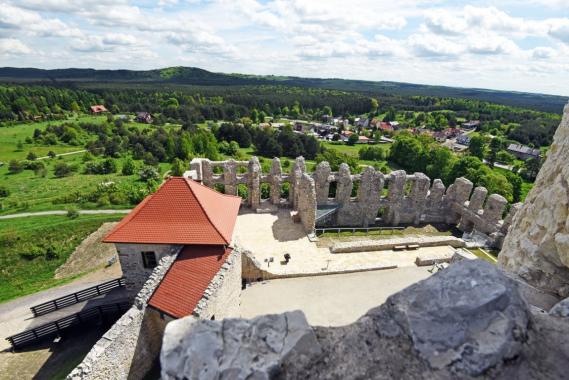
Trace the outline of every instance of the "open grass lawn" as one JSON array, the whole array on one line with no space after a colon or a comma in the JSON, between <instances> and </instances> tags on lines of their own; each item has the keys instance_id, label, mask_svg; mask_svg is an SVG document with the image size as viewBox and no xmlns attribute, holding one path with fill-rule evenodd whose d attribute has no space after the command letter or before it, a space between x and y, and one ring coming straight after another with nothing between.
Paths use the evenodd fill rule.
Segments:
<instances>
[{"instance_id":1,"label":"open grass lawn","mask_svg":"<svg viewBox=\"0 0 569 380\"><path fill-rule=\"evenodd\" d=\"M117 159L119 168L117 173L105 175L98 175L84 174L83 152L62 156L55 159L40 160L47 167L47 175L43 177L35 175L30 169L17 174L8 174L8 162L12 159L24 160L30 150L36 153L39 157L46 156L49 151L53 151L57 154L84 150L84 146L70 146L65 144L51 145L46 146L34 144L24 144L24 149L18 150L17 146L18 142L24 142L27 137L32 137L34 129L44 129L49 125L56 125L68 122L87 122L102 123L107 121L106 116L74 115L65 120L22 124L0 128L0 162L5 162L0 168L0 186L5 187L9 190L10 196L0 199L0 214L66 209L73 206L84 209L101 208L128 208L134 206L127 203L121 204L99 205L92 203L83 203L79 204L60 200L64 197L77 192L84 194L93 192L102 183L114 182L117 186L135 184L140 185L138 173L128 176L121 176L122 159ZM52 172L56 163L62 161L75 166L79 169L72 175L57 179ZM151 125L131 122L126 125L140 128L155 128ZM170 168L170 164L160 164L162 174ZM137 161L138 168L143 166L142 161Z\"/></svg>"},{"instance_id":2,"label":"open grass lawn","mask_svg":"<svg viewBox=\"0 0 569 380\"><path fill-rule=\"evenodd\" d=\"M102 223L119 220L123 215L82 215L75 219L64 216L42 216L21 218L6 220L0 220L0 271L0 302L2 302L52 287L71 280L67 279L57 280L53 278L56 269L65 262L78 244L90 234L99 228Z\"/></svg>"},{"instance_id":3,"label":"open grass lawn","mask_svg":"<svg viewBox=\"0 0 569 380\"><path fill-rule=\"evenodd\" d=\"M133 206L129 204L112 204L103 206L85 203L79 204L62 201L62 197L78 192L83 194L95 191L99 184L113 182L119 186L125 184L136 184L139 180L138 175L124 176L120 174L121 161L119 158L119 172L106 175L83 174L82 154L77 154L54 159L43 160L48 172L46 177L36 176L32 170L26 170L17 174L10 174L6 165L0 168L0 186L6 187L10 192L9 196L0 200L0 214L6 214L18 212L27 212L51 210L61 210L73 206L84 209L97 208L127 208ZM78 172L64 178L56 178L53 173L54 163L63 161L78 166Z\"/></svg>"},{"instance_id":4,"label":"open grass lawn","mask_svg":"<svg viewBox=\"0 0 569 380\"><path fill-rule=\"evenodd\" d=\"M26 158L27 154L31 151L35 153L39 157L47 156L49 151L53 151L57 154L70 152L84 149L84 146L73 146L64 144L50 145L26 144L25 139L29 137L33 137L33 133L35 129L43 130L49 125L58 125L67 122L86 122L101 123L107 120L105 116L74 115L65 120L50 121L31 123L24 123L0 128L0 160L6 163L10 160L15 159L21 160ZM23 149L18 150L17 145L20 142L24 144Z\"/></svg>"}]
</instances>

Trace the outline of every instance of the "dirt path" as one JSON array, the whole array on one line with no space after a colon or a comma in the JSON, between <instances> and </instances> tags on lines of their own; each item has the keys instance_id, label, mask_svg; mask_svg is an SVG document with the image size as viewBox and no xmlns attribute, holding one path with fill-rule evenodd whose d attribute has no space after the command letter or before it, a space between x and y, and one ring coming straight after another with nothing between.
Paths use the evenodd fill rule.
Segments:
<instances>
[{"instance_id":1,"label":"dirt path","mask_svg":"<svg viewBox=\"0 0 569 380\"><path fill-rule=\"evenodd\" d=\"M65 215L69 212L66 210L51 210L53 211L48 211L30 212L14 214L0 216L0 219L11 219L16 218L36 216L53 215ZM79 214L89 215L92 214L125 214L129 213L132 209L102 209L98 210L78 210Z\"/></svg>"},{"instance_id":2,"label":"dirt path","mask_svg":"<svg viewBox=\"0 0 569 380\"><path fill-rule=\"evenodd\" d=\"M65 153L57 154L56 153L55 157L71 155L87 152L87 150L80 150L78 151L74 151ZM51 158L50 156L45 156L37 158L37 160L43 160Z\"/></svg>"}]
</instances>

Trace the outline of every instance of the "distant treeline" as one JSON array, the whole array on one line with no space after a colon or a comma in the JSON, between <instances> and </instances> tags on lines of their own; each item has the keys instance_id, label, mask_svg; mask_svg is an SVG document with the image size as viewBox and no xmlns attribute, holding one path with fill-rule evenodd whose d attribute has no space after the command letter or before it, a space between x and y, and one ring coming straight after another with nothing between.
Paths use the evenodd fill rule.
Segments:
<instances>
[{"instance_id":1,"label":"distant treeline","mask_svg":"<svg viewBox=\"0 0 569 380\"><path fill-rule=\"evenodd\" d=\"M383 113L405 111L412 117L414 112L451 111L455 118L513 125L508 131L508 137L523 143L532 143L536 146L548 145L559 122L559 115L468 99L444 98L429 96L414 96L380 95L373 97L368 94L335 90L281 86L161 86L158 91L154 85L104 83L100 84L82 84L80 89L68 84L55 86L29 85L0 86L0 123L43 119L47 120L62 118L65 112L88 112L90 105L103 104L114 114L144 111L154 113L157 125L167 121L179 123L198 123L208 120L219 120L238 121L245 117L262 122L266 116L318 120L324 114L350 117L363 115L370 118ZM380 105L377 109L372 106L372 99Z\"/></svg>"},{"instance_id":2,"label":"distant treeline","mask_svg":"<svg viewBox=\"0 0 569 380\"><path fill-rule=\"evenodd\" d=\"M193 67L173 67L148 71L125 70L64 69L46 70L30 68L0 68L0 83L42 83L53 85L87 86L104 84L117 87L150 85L154 88L200 86L209 87L213 86L224 87L272 86L295 87L306 89L326 89L362 93L373 97L394 96L408 97L415 96L431 96L443 98L459 98L491 102L511 106L561 114L568 97L539 94L466 88L462 88L379 81L379 82L330 78L326 79L266 75L268 76L216 73Z\"/></svg>"}]
</instances>

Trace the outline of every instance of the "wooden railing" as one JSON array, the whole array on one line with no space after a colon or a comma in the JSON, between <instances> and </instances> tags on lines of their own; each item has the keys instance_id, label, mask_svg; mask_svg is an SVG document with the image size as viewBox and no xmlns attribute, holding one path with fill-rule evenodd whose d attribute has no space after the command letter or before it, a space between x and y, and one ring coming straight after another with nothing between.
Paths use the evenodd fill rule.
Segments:
<instances>
[{"instance_id":1,"label":"wooden railing","mask_svg":"<svg viewBox=\"0 0 569 380\"><path fill-rule=\"evenodd\" d=\"M125 282L123 278L119 278L70 294L44 303L34 306L30 308L34 316L35 317L43 315L81 302L107 293L116 288L124 286Z\"/></svg>"},{"instance_id":2,"label":"wooden railing","mask_svg":"<svg viewBox=\"0 0 569 380\"><path fill-rule=\"evenodd\" d=\"M14 349L18 349L26 345L51 337L57 336L64 330L77 325L88 323L95 323L111 316L121 316L130 306L130 302L121 302L112 304L96 306L45 324L6 338L10 343Z\"/></svg>"},{"instance_id":3,"label":"wooden railing","mask_svg":"<svg viewBox=\"0 0 569 380\"><path fill-rule=\"evenodd\" d=\"M329 232L335 232L339 235L342 232L350 231L354 234L359 231L364 231L367 235L371 231L379 231L380 233L383 231L389 231L392 233L395 231L401 231L405 229L405 227L330 227L320 228L316 227L315 230L315 235L320 235Z\"/></svg>"}]
</instances>

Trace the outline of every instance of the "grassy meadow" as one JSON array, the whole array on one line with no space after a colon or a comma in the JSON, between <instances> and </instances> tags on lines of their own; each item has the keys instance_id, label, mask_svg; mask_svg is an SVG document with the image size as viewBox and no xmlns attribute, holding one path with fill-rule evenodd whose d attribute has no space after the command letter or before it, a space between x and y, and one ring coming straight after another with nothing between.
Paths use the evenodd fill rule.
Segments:
<instances>
[{"instance_id":1,"label":"grassy meadow","mask_svg":"<svg viewBox=\"0 0 569 380\"><path fill-rule=\"evenodd\" d=\"M82 215L74 219L64 216L38 216L12 219L0 220L0 279L0 302L3 302L68 282L74 278L55 280L54 276L55 270L64 263L80 242L106 222L119 220L123 215Z\"/></svg>"}]
</instances>

